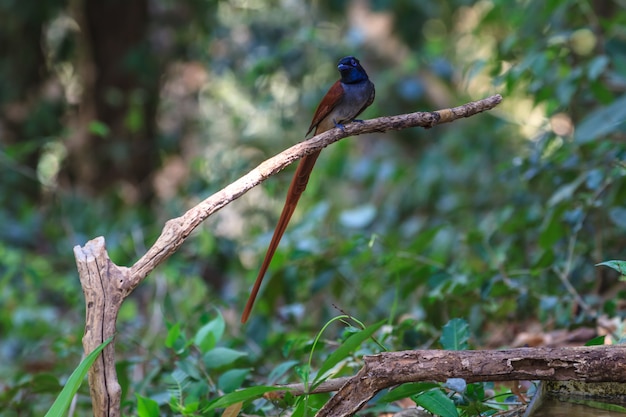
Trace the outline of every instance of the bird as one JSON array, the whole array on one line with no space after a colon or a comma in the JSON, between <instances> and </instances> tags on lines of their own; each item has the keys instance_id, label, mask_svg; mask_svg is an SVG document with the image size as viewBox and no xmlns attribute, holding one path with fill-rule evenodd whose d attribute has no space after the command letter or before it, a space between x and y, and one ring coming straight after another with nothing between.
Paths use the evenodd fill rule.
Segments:
<instances>
[{"instance_id":1,"label":"bird","mask_svg":"<svg viewBox=\"0 0 626 417\"><path fill-rule=\"evenodd\" d=\"M314 136L336 127L344 130L344 124L355 121L355 118L374 102L375 94L375 87L357 58L350 55L339 60L337 67L341 77L330 88L317 107L305 137L314 129ZM318 151L303 157L299 163L288 190L285 203L264 259L242 315L241 322L245 323L248 319L265 274L299 200L307 185L311 173L321 151Z\"/></svg>"}]
</instances>

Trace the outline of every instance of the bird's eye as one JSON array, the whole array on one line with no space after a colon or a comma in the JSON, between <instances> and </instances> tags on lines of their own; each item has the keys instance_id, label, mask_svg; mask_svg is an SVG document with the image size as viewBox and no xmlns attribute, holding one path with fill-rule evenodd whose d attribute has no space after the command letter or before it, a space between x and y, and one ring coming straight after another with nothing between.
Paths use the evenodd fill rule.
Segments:
<instances>
[{"instance_id":1,"label":"bird's eye","mask_svg":"<svg viewBox=\"0 0 626 417\"><path fill-rule=\"evenodd\" d=\"M357 65L357 63L355 59L352 59L351 61L351 65L356 67Z\"/></svg>"}]
</instances>

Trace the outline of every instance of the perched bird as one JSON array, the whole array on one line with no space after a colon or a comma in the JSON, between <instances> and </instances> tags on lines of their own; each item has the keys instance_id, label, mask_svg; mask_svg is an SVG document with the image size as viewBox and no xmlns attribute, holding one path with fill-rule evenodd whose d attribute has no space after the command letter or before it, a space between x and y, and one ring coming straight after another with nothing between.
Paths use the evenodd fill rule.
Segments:
<instances>
[{"instance_id":1,"label":"perched bird","mask_svg":"<svg viewBox=\"0 0 626 417\"><path fill-rule=\"evenodd\" d=\"M343 124L352 121L369 106L371 105L375 97L375 88L359 61L356 57L349 56L341 59L337 67L341 75L340 79L333 84L321 101L314 115L308 131L305 137L315 128L314 135L318 135L335 127L344 128ZM265 257L243 313L241 321L245 323L249 316L264 276L302 193L306 188L310 174L320 153L319 151L302 158L298 166L289 188L284 206Z\"/></svg>"}]
</instances>

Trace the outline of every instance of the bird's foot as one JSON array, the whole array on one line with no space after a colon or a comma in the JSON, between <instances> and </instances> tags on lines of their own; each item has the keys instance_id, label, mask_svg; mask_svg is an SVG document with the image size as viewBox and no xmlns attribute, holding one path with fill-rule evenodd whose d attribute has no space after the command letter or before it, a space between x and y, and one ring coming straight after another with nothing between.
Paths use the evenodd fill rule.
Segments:
<instances>
[{"instance_id":1,"label":"bird's foot","mask_svg":"<svg viewBox=\"0 0 626 417\"><path fill-rule=\"evenodd\" d=\"M335 127L341 129L345 134L345 128L344 124L340 123L337 123L336 121L333 121L333 122L335 126Z\"/></svg>"}]
</instances>

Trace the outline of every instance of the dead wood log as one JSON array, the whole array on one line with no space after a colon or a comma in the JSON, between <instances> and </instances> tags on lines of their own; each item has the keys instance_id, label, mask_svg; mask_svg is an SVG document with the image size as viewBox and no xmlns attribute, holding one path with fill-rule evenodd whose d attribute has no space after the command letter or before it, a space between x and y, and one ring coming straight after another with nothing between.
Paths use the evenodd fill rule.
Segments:
<instances>
[{"instance_id":1,"label":"dead wood log","mask_svg":"<svg viewBox=\"0 0 626 417\"><path fill-rule=\"evenodd\" d=\"M619 346L602 346L598 347L541 348L524 348L505 350L461 351L443 351L439 350L388 352L364 357L365 364L357 374L346 382L332 398L317 412L317 417L345 417L352 416L380 391L403 383L423 381L445 381L449 378L462 378L469 382L523 380L577 381L596 382L626 382L626 348Z\"/></svg>"}]
</instances>

